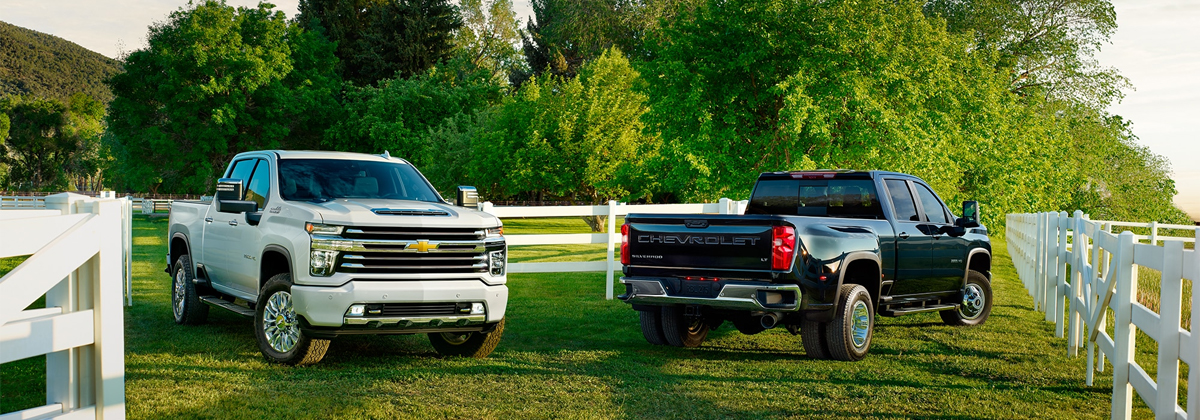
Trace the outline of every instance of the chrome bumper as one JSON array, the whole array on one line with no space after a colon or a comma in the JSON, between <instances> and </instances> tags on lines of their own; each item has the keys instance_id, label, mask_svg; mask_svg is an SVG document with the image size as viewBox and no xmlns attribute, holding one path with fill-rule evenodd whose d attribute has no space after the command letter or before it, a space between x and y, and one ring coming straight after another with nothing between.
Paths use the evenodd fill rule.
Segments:
<instances>
[{"instance_id":1,"label":"chrome bumper","mask_svg":"<svg viewBox=\"0 0 1200 420\"><path fill-rule=\"evenodd\" d=\"M799 310L802 295L799 285L763 285L725 284L716 298L710 298L669 295L659 280L621 278L620 282L629 286L629 293L618 297L625 302L633 304L661 305L676 304L702 305L716 308L740 310L787 312ZM766 302L766 293L780 293L782 292L794 293L795 300L788 304L771 304Z\"/></svg>"},{"instance_id":2,"label":"chrome bumper","mask_svg":"<svg viewBox=\"0 0 1200 420\"><path fill-rule=\"evenodd\" d=\"M487 320L486 315L471 315L467 316L441 316L419 317L343 317L344 325L365 325L381 327L406 328L434 328L464 326L484 324Z\"/></svg>"}]
</instances>

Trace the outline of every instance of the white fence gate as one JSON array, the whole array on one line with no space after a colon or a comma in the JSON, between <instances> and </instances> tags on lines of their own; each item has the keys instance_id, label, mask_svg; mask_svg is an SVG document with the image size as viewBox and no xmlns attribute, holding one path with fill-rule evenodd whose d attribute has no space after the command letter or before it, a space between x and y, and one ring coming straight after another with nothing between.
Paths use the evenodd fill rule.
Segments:
<instances>
[{"instance_id":1,"label":"white fence gate","mask_svg":"<svg viewBox=\"0 0 1200 420\"><path fill-rule=\"evenodd\" d=\"M611 200L607 205L595 206L496 207L489 202L480 203L479 209L501 218L527 218L593 216L607 216L607 233L581 234L538 234L504 235L508 245L607 244L607 261L583 262L513 263L508 266L510 273L563 272L606 272L606 299L613 300L614 271L623 267L614 255L615 246L621 242L621 236L616 227L616 217L634 213L662 214L667 213L692 214L743 214L748 201L736 201L721 197L718 203L629 205Z\"/></svg>"},{"instance_id":2,"label":"white fence gate","mask_svg":"<svg viewBox=\"0 0 1200 420\"><path fill-rule=\"evenodd\" d=\"M1200 335L1181 328L1182 280L1200 280L1200 254L1184 248L1184 242L1195 242L1200 236L1196 226L1147 224L1091 220L1077 210L1073 216L1064 213L1008 214L1007 235L1010 253L1019 276L1034 300L1036 308L1046 314L1046 320L1056 322L1056 336L1062 338L1066 329L1069 355L1076 356L1086 334L1088 373L1085 381L1091 386L1094 371L1103 371L1105 358L1110 359L1113 370L1112 419L1130 419L1134 390L1155 414L1155 419L1186 419L1200 414ZM1139 266L1161 271L1160 312L1156 313L1137 301ZM1136 332L1140 329L1158 344L1157 382L1134 360ZM1179 361L1189 364L1187 406L1186 412L1178 403ZM1200 326L1200 296L1192 293L1191 326ZM1115 226L1149 228L1150 235L1136 235L1128 231L1115 235L1109 231ZM1160 237L1159 228L1191 230L1191 237ZM1113 309L1113 337L1107 334L1107 308Z\"/></svg>"},{"instance_id":3,"label":"white fence gate","mask_svg":"<svg viewBox=\"0 0 1200 420\"><path fill-rule=\"evenodd\" d=\"M0 419L87 418L124 419L124 354L122 280L125 263L123 210L127 208L127 202L95 199L73 194L61 194L45 198L46 209L0 211L0 258L32 255L0 279L0 364L46 354L46 405L21 411L0 415ZM42 296L46 296L44 309L23 310Z\"/></svg>"}]
</instances>

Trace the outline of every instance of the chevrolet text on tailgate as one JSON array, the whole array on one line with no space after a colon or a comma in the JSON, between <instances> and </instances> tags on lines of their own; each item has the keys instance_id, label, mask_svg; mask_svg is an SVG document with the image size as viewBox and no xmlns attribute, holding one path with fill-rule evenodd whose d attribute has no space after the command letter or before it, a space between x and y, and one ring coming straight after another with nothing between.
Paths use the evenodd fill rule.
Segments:
<instances>
[{"instance_id":1,"label":"chevrolet text on tailgate","mask_svg":"<svg viewBox=\"0 0 1200 420\"><path fill-rule=\"evenodd\" d=\"M710 330L728 321L742 333L755 334L780 325L798 336L810 357L853 361L863 359L870 349L875 315L892 316L937 311L946 324L963 326L983 324L993 307L990 274L991 248L986 229L979 224L977 202L963 202L963 218L956 218L927 184L915 176L890 172L830 171L761 173L744 215L713 215L629 214L622 227L621 255L626 292L618 297L639 312L642 333L650 344L695 347L702 343Z\"/></svg>"},{"instance_id":2,"label":"chevrolet text on tailgate","mask_svg":"<svg viewBox=\"0 0 1200 420\"><path fill-rule=\"evenodd\" d=\"M174 202L171 208L167 270L172 276L173 317L178 324L203 324L212 305L253 317L254 330L261 352L271 361L300 365L320 362L334 336L357 334L427 334L432 345L443 356L485 357L497 346L503 330L508 291L506 284L507 249L499 218L467 208L477 203L474 187L459 187L456 203L450 206L414 166L385 152L382 156L332 152L260 151L237 154L216 186L215 198L205 202Z\"/></svg>"}]
</instances>

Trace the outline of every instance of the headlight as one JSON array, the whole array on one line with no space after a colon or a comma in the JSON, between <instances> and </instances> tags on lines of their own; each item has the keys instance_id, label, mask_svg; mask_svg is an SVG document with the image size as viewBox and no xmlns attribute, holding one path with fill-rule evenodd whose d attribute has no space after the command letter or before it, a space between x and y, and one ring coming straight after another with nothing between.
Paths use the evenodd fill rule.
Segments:
<instances>
[{"instance_id":1,"label":"headlight","mask_svg":"<svg viewBox=\"0 0 1200 420\"><path fill-rule=\"evenodd\" d=\"M490 274L493 276L501 276L505 274L506 268L506 250L501 250L499 251L495 251L488 253L488 259L490 270Z\"/></svg>"},{"instance_id":2,"label":"headlight","mask_svg":"<svg viewBox=\"0 0 1200 420\"><path fill-rule=\"evenodd\" d=\"M470 313L474 315L481 314L485 314L485 305L480 302L476 302L472 304Z\"/></svg>"},{"instance_id":3,"label":"headlight","mask_svg":"<svg viewBox=\"0 0 1200 420\"><path fill-rule=\"evenodd\" d=\"M316 235L318 234L323 235L340 235L345 227L341 226L329 225L309 222L305 224L305 229L308 233Z\"/></svg>"},{"instance_id":4,"label":"headlight","mask_svg":"<svg viewBox=\"0 0 1200 420\"><path fill-rule=\"evenodd\" d=\"M501 225L500 227L488 228L485 236L489 238L500 237L503 235L503 228Z\"/></svg>"},{"instance_id":5,"label":"headlight","mask_svg":"<svg viewBox=\"0 0 1200 420\"><path fill-rule=\"evenodd\" d=\"M328 276L332 274L338 253L337 251L321 250L312 250L310 257L310 274L318 276Z\"/></svg>"}]
</instances>

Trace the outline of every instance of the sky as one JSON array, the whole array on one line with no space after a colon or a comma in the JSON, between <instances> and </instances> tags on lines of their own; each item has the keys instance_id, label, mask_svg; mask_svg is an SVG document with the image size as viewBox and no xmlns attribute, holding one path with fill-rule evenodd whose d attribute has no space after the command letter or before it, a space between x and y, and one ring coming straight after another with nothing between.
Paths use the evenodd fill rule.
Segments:
<instances>
[{"instance_id":1,"label":"sky","mask_svg":"<svg viewBox=\"0 0 1200 420\"><path fill-rule=\"evenodd\" d=\"M1113 2L1117 12L1118 30L1097 57L1102 65L1115 67L1133 84L1134 90L1127 91L1124 100L1111 108L1111 112L1132 121L1135 135L1154 152L1169 159L1179 193L1175 198L1176 205L1191 215L1194 220L1200 220L1200 143L1196 133L1200 119L1200 7L1200 0L1120 0ZM144 46L148 25L165 20L169 13L187 4L185 0L0 0L0 21L61 37L104 55L115 58ZM273 3L290 17L296 14L298 0L278 0ZM514 0L514 8L518 16L527 18L532 14L528 0ZM229 5L253 7L257 0L226 0Z\"/></svg>"}]
</instances>

